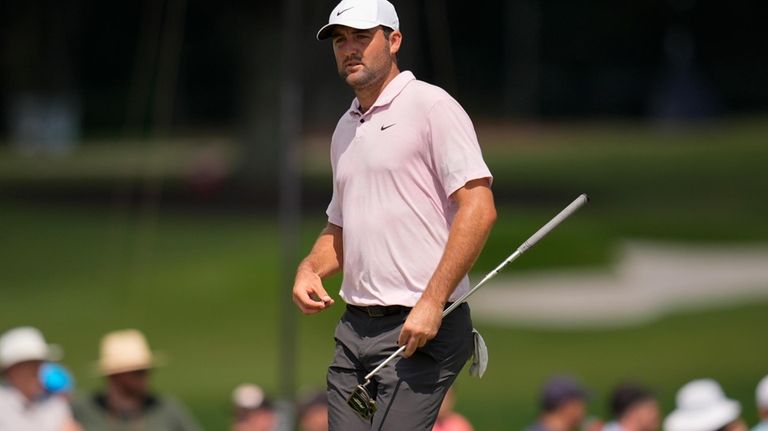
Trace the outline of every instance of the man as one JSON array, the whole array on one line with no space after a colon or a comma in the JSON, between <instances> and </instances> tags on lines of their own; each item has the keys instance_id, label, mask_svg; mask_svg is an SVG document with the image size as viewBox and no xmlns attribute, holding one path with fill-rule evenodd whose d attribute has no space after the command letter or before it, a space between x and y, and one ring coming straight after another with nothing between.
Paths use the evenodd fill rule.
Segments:
<instances>
[{"instance_id":1,"label":"man","mask_svg":"<svg viewBox=\"0 0 768 431\"><path fill-rule=\"evenodd\" d=\"M333 174L333 195L327 211L328 222L309 254L298 266L292 299L306 315L326 310L335 303L323 287L322 279L343 269L341 296L348 305L335 332L336 353L327 375L330 430L430 430L435 421L442 399L473 350L472 324L467 303L442 320L444 307L470 289L466 275L481 250L496 216L490 185L491 175L483 160L472 123L459 104L443 90L415 79L411 72L400 72L396 59L402 40L395 8L385 0L344 0L331 12L329 23L318 32L318 39L331 39L339 74L357 95L349 110L339 120L331 142L331 162ZM364 381L363 377L400 346L406 346L403 357L381 370L367 387L379 408L370 423L360 418L345 402L354 388Z\"/></svg>"},{"instance_id":2,"label":"man","mask_svg":"<svg viewBox=\"0 0 768 431\"><path fill-rule=\"evenodd\" d=\"M572 431L580 428L585 418L587 403L587 391L577 382L573 378L557 376L550 379L543 388L540 399L540 415L538 421L526 431Z\"/></svg>"},{"instance_id":3,"label":"man","mask_svg":"<svg viewBox=\"0 0 768 431\"><path fill-rule=\"evenodd\" d=\"M150 392L149 381L149 373L156 365L156 360L141 332L129 329L106 334L102 339L99 363L99 371L106 379L106 390L77 401L74 406L75 417L83 426L86 431L198 431L199 427L179 402L170 398L155 395Z\"/></svg>"},{"instance_id":4,"label":"man","mask_svg":"<svg viewBox=\"0 0 768 431\"><path fill-rule=\"evenodd\" d=\"M663 425L664 431L747 431L746 425L741 418L741 407L739 402L727 398L719 384L711 379L698 379L688 383L681 388L676 395L676 409L665 418Z\"/></svg>"},{"instance_id":5,"label":"man","mask_svg":"<svg viewBox=\"0 0 768 431\"><path fill-rule=\"evenodd\" d=\"M235 421L232 427L232 431L272 431L277 430L278 418L269 401L266 397L263 390L259 386L252 384L245 383L238 386L233 393L233 399L235 411Z\"/></svg>"},{"instance_id":6,"label":"man","mask_svg":"<svg viewBox=\"0 0 768 431\"><path fill-rule=\"evenodd\" d=\"M632 384L622 384L613 391L610 401L610 410L615 421L610 423L605 426L604 431L655 431L659 429L660 423L660 411L658 403L653 393L643 387Z\"/></svg>"},{"instance_id":7,"label":"man","mask_svg":"<svg viewBox=\"0 0 768 431\"><path fill-rule=\"evenodd\" d=\"M758 414L760 418L760 423L755 426L751 431L768 431L768 374L759 383L756 389L756 399Z\"/></svg>"},{"instance_id":8,"label":"man","mask_svg":"<svg viewBox=\"0 0 768 431\"><path fill-rule=\"evenodd\" d=\"M38 329L30 327L20 327L7 331L0 339L0 368L4 382L0 389L0 431L76 431L81 428L73 421L67 401L62 397L46 391L40 378L40 371L45 361L58 359L56 348L47 344L42 334Z\"/></svg>"}]
</instances>

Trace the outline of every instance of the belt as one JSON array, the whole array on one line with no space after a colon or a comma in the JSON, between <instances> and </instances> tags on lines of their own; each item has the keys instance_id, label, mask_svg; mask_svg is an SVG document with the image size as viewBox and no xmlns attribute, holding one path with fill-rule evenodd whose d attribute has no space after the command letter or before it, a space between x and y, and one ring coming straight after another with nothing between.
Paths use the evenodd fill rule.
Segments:
<instances>
[{"instance_id":1,"label":"belt","mask_svg":"<svg viewBox=\"0 0 768 431\"><path fill-rule=\"evenodd\" d=\"M377 317L383 317L398 314L407 314L412 308L400 305L380 306L382 305L364 306L360 306L347 304L347 309L353 311L358 311L366 314L370 317L376 318Z\"/></svg>"},{"instance_id":2,"label":"belt","mask_svg":"<svg viewBox=\"0 0 768 431\"><path fill-rule=\"evenodd\" d=\"M373 318L382 317L398 314L407 314L413 308L399 305L381 306L382 305L367 306L360 306L348 304L346 306L348 310L358 311L364 313ZM445 307L446 308L453 304L452 302L448 302Z\"/></svg>"}]
</instances>

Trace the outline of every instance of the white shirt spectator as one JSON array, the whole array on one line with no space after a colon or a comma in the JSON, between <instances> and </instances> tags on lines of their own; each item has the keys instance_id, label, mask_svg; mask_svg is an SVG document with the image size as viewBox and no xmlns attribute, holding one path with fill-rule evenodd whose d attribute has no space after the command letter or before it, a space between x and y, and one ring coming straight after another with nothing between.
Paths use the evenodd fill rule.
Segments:
<instances>
[{"instance_id":1,"label":"white shirt spectator","mask_svg":"<svg viewBox=\"0 0 768 431\"><path fill-rule=\"evenodd\" d=\"M65 400L58 396L48 396L31 402L13 387L2 385L0 389L0 431L62 431L71 421L71 412Z\"/></svg>"}]
</instances>

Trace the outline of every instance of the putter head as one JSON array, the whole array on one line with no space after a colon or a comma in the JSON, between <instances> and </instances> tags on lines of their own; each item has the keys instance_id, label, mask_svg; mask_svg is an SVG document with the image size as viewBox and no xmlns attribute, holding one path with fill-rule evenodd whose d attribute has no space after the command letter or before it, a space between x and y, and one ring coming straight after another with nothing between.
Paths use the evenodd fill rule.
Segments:
<instances>
[{"instance_id":1,"label":"putter head","mask_svg":"<svg viewBox=\"0 0 768 431\"><path fill-rule=\"evenodd\" d=\"M371 421L377 409L375 401L371 397L363 385L358 385L347 400L348 405L363 419L366 420Z\"/></svg>"}]
</instances>

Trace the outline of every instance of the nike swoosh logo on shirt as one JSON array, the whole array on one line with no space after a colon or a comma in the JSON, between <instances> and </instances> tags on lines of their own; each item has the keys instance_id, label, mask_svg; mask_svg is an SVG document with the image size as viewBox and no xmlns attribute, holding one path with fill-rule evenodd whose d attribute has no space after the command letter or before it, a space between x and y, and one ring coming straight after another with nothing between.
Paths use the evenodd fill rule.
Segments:
<instances>
[{"instance_id":1,"label":"nike swoosh logo on shirt","mask_svg":"<svg viewBox=\"0 0 768 431\"><path fill-rule=\"evenodd\" d=\"M336 16L339 16L345 12L355 7L350 7L348 8L347 8L343 10L337 12Z\"/></svg>"},{"instance_id":2,"label":"nike swoosh logo on shirt","mask_svg":"<svg viewBox=\"0 0 768 431\"><path fill-rule=\"evenodd\" d=\"M397 123L393 123L391 124L386 126L382 125L381 127L381 131L383 131L395 125Z\"/></svg>"}]
</instances>

